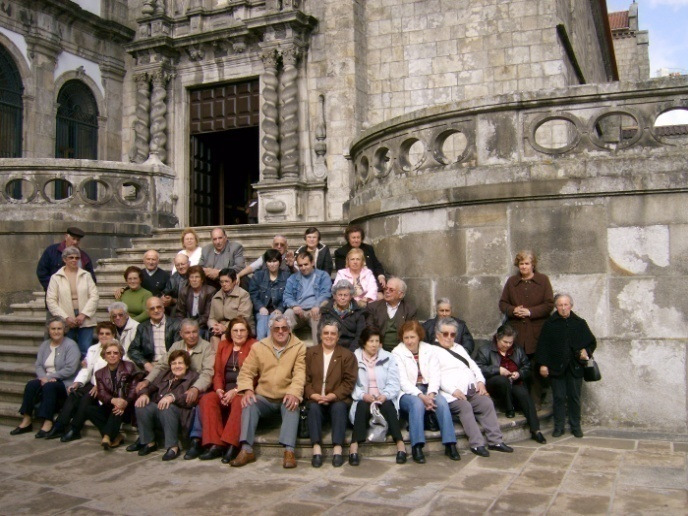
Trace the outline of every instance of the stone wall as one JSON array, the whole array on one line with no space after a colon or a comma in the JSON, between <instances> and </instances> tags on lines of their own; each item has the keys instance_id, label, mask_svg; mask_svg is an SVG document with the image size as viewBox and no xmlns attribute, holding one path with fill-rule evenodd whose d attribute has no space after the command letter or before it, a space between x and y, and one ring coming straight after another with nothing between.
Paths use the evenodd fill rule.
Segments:
<instances>
[{"instance_id":1,"label":"stone wall","mask_svg":"<svg viewBox=\"0 0 688 516\"><path fill-rule=\"evenodd\" d=\"M531 248L538 254L538 269L549 276L555 290L573 294L575 311L587 320L598 339L598 358L603 371L603 382L586 387L585 416L594 422L659 428L669 431L687 432L687 364L686 349L688 218L685 208L688 179L686 137L666 138L654 129L654 119L669 107L687 107L688 80L589 86L483 99L424 110L371 128L353 143L351 152L354 168L355 193L349 205L352 220L363 223L380 259L389 270L407 280L410 298L419 306L419 318L431 317L436 298L448 296L477 338L489 338L502 319L497 305L506 277L517 272L511 263L518 249ZM618 112L628 113L642 130L617 139L594 133ZM569 124L568 141L538 145L538 129L553 121ZM458 134L464 135L464 148L453 148L450 160L444 143ZM414 161L408 151L417 140L425 150Z\"/></svg>"}]
</instances>

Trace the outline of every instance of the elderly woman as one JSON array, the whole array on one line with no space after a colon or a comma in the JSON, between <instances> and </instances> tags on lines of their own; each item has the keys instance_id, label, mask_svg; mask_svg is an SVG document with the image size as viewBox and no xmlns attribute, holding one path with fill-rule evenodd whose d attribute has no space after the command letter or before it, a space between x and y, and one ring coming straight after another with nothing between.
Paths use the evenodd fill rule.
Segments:
<instances>
[{"instance_id":1,"label":"elderly woman","mask_svg":"<svg viewBox=\"0 0 688 516\"><path fill-rule=\"evenodd\" d=\"M428 340L432 340L436 333L436 324L439 319L450 317L458 323L458 329L454 338L454 342L464 347L470 356L473 354L475 343L465 321L452 316L452 306L451 301L447 298L439 298L436 304L436 317L426 320L422 325Z\"/></svg>"},{"instance_id":2,"label":"elderly woman","mask_svg":"<svg viewBox=\"0 0 688 516\"><path fill-rule=\"evenodd\" d=\"M43 421L41 428L34 437L43 438L47 436L53 425L53 416L59 405L67 396L67 388L72 382L80 363L80 353L77 344L72 340L65 337L66 325L64 320L58 317L53 317L48 322L47 326L49 338L43 342L39 348L35 365L36 374L37 378L29 381L24 390L22 405L19 411L23 418L20 424L9 433L13 435L27 433L32 431L32 414L36 403L40 398L40 405L35 416Z\"/></svg>"},{"instance_id":3,"label":"elderly woman","mask_svg":"<svg viewBox=\"0 0 688 516\"><path fill-rule=\"evenodd\" d=\"M541 444L547 443L540 430L540 425L534 403L523 382L530 376L530 361L522 348L513 345L517 333L510 325L506 324L499 327L493 338L493 342L480 348L475 360L486 380L486 389L493 398L501 401L504 405L507 419L515 417L514 400L524 414L530 428L532 439Z\"/></svg>"},{"instance_id":4,"label":"elderly woman","mask_svg":"<svg viewBox=\"0 0 688 516\"><path fill-rule=\"evenodd\" d=\"M440 388L442 396L447 402L452 415L457 415L469 440L470 449L475 454L486 458L490 455L485 446L487 440L489 450L510 453L514 450L503 442L503 436L497 418L494 405L485 386L485 380L479 367L471 358L463 347L454 342L452 334L457 332L458 325L453 318L443 318L438 321L435 336L437 344L435 352L440 368ZM485 438L483 436L477 420L485 431Z\"/></svg>"},{"instance_id":5,"label":"elderly woman","mask_svg":"<svg viewBox=\"0 0 688 516\"><path fill-rule=\"evenodd\" d=\"M188 284L181 288L177 302L175 316L180 321L187 318L193 319L198 321L200 331L202 339L207 339L209 334L209 322L211 307L211 302L216 291L214 287L205 284L206 277L203 269L199 264L188 268Z\"/></svg>"},{"instance_id":6,"label":"elderly woman","mask_svg":"<svg viewBox=\"0 0 688 516\"><path fill-rule=\"evenodd\" d=\"M540 372L543 377L550 378L553 396L554 437L563 436L567 411L572 435L578 438L582 438L580 395L584 365L596 348L596 340L589 328L587 322L572 311L573 301L569 294L558 294L554 301L556 312L545 322L539 339L536 359L540 366Z\"/></svg>"},{"instance_id":7,"label":"elderly woman","mask_svg":"<svg viewBox=\"0 0 688 516\"><path fill-rule=\"evenodd\" d=\"M124 361L124 348L119 342L113 340L101 347L100 357L106 362L106 366L96 371L97 404L89 405L86 410L87 418L93 422L102 435L101 445L107 450L118 447L123 442L124 436L120 431L122 422L125 417L131 414L135 397L135 389L134 376L136 369L134 363Z\"/></svg>"},{"instance_id":8,"label":"elderly woman","mask_svg":"<svg viewBox=\"0 0 688 516\"><path fill-rule=\"evenodd\" d=\"M189 354L183 350L179 349L170 353L168 359L169 368L164 374L158 375L152 383L144 387L135 403L141 448L137 451L141 457L149 454L157 449L154 430L156 419L162 427L164 436L164 444L167 449L162 458L163 462L176 459L179 454L179 446L178 435L180 423L186 436L188 433L192 417L191 410L196 403L188 404L185 394L198 378L198 374L190 369L191 361Z\"/></svg>"},{"instance_id":9,"label":"elderly woman","mask_svg":"<svg viewBox=\"0 0 688 516\"><path fill-rule=\"evenodd\" d=\"M125 303L130 318L139 323L148 320L149 316L146 307L146 301L153 295L150 291L142 287L143 272L139 267L133 266L128 266L124 273L124 278L127 284L127 288L121 293L120 301Z\"/></svg>"},{"instance_id":10,"label":"elderly woman","mask_svg":"<svg viewBox=\"0 0 688 516\"><path fill-rule=\"evenodd\" d=\"M333 263L329 248L320 242L321 238L320 231L315 227L310 227L305 230L304 239L306 244L298 248L295 254L296 256L303 251L308 251L313 255L314 259L315 268L326 271L328 275L331 275L333 268Z\"/></svg>"},{"instance_id":11,"label":"elderly woman","mask_svg":"<svg viewBox=\"0 0 688 516\"><path fill-rule=\"evenodd\" d=\"M450 410L446 399L440 395L440 364L432 345L422 341L426 335L419 321L411 320L406 322L399 328L398 335L401 342L392 352L399 363L401 392L399 398L400 413L408 419L413 461L419 463L425 463L423 448L425 443L424 422L426 412L435 412L439 424L442 442L445 447L445 454L452 460L460 460L460 456L456 448L456 436Z\"/></svg>"},{"instance_id":12,"label":"elderly woman","mask_svg":"<svg viewBox=\"0 0 688 516\"><path fill-rule=\"evenodd\" d=\"M352 395L353 402L350 412L350 419L353 424L353 429L349 454L349 464L357 467L360 463L360 457L358 451L359 443L364 442L366 439L372 404L377 404L388 425L388 431L392 436L397 445L396 464L403 464L408 461L397 412L398 407L397 400L400 389L398 364L391 353L381 349L381 336L380 331L372 327L366 327L362 332L358 342L360 347L353 353L358 362L358 373L356 383Z\"/></svg>"},{"instance_id":13,"label":"elderly woman","mask_svg":"<svg viewBox=\"0 0 688 516\"><path fill-rule=\"evenodd\" d=\"M349 251L354 248L359 248L364 252L365 261L378 282L379 290L384 290L386 283L385 273L381 263L379 262L371 245L363 243L365 236L364 230L360 226L352 225L346 228L344 235L347 243L335 251L334 255L335 261L335 269L340 270L346 268L346 259Z\"/></svg>"},{"instance_id":14,"label":"elderly woman","mask_svg":"<svg viewBox=\"0 0 688 516\"><path fill-rule=\"evenodd\" d=\"M198 265L202 252L202 248L199 244L199 239L197 234L193 228L187 228L182 231L181 238L182 249L177 253L187 256L189 260L189 266L193 266ZM177 269L173 264L171 275L177 274Z\"/></svg>"},{"instance_id":15,"label":"elderly woman","mask_svg":"<svg viewBox=\"0 0 688 516\"><path fill-rule=\"evenodd\" d=\"M249 322L252 331L254 327L252 315L253 309L249 293L239 286L236 272L232 269L222 269L218 275L220 286L220 290L212 297L208 324L211 336L210 342L216 350L222 336L225 335L231 320L238 316L244 317Z\"/></svg>"},{"instance_id":16,"label":"elderly woman","mask_svg":"<svg viewBox=\"0 0 688 516\"><path fill-rule=\"evenodd\" d=\"M97 288L90 273L79 268L80 252L78 248L69 246L65 248L61 255L65 266L58 270L50 279L46 296L47 308L52 316L64 318L68 331L67 336L77 342L83 358L93 341L93 328L96 324L95 318L99 297Z\"/></svg>"},{"instance_id":17,"label":"elderly woman","mask_svg":"<svg viewBox=\"0 0 688 516\"><path fill-rule=\"evenodd\" d=\"M377 300L377 284L375 279L371 270L366 267L365 257L363 251L359 248L354 248L347 253L346 262L346 268L342 269L338 271L335 279L335 283L345 280L351 283L354 287L354 294L353 298L360 307L364 308L370 302Z\"/></svg>"},{"instance_id":18,"label":"elderly woman","mask_svg":"<svg viewBox=\"0 0 688 516\"><path fill-rule=\"evenodd\" d=\"M211 460L222 456L222 462L227 464L236 457L240 449L241 417L241 396L237 395L237 379L242 366L256 340L252 338L249 322L241 315L230 320L227 332L219 344L215 357L213 383L213 390L202 396L199 405L202 424L202 445L208 448L199 456L200 460Z\"/></svg>"},{"instance_id":19,"label":"elderly woman","mask_svg":"<svg viewBox=\"0 0 688 516\"><path fill-rule=\"evenodd\" d=\"M365 310L352 301L354 293L354 287L348 280L339 280L332 288L332 299L321 310L321 319L334 319L339 325L340 330L339 339L339 345L347 348L353 352L359 347L359 340L361 333L365 327Z\"/></svg>"},{"instance_id":20,"label":"elderly woman","mask_svg":"<svg viewBox=\"0 0 688 516\"><path fill-rule=\"evenodd\" d=\"M304 397L308 402L308 425L313 452L311 464L317 468L322 467L322 430L324 419L328 416L331 422L333 450L332 465L337 468L343 465L342 449L347 423L347 413L352 400L351 395L356 382L358 367L354 354L346 348L337 345L340 331L337 321L323 319L320 325L320 345L308 348L306 352L306 379Z\"/></svg>"},{"instance_id":21,"label":"elderly woman","mask_svg":"<svg viewBox=\"0 0 688 516\"><path fill-rule=\"evenodd\" d=\"M95 373L108 364L101 355L102 347L115 339L116 329L114 323L103 321L97 324L96 331L98 338L98 343L90 347L84 360L85 364L78 373L73 382L67 390L68 396L59 414L53 427L45 439L61 438L61 442L67 442L81 438L81 430L87 418L86 411L87 407L97 403L97 382Z\"/></svg>"},{"instance_id":22,"label":"elderly woman","mask_svg":"<svg viewBox=\"0 0 688 516\"><path fill-rule=\"evenodd\" d=\"M291 273L286 269L281 268L282 256L278 249L269 249L262 255L265 266L255 271L250 281L249 291L256 319L256 335L259 340L268 337L268 323L270 315L275 311L284 312L283 295L287 280Z\"/></svg>"}]
</instances>

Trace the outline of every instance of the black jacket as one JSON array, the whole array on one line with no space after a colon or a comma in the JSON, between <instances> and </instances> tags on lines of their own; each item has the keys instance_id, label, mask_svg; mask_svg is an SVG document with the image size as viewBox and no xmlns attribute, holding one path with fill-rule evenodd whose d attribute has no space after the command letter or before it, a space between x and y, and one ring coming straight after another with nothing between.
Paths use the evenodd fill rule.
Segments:
<instances>
[{"instance_id":1,"label":"black jacket","mask_svg":"<svg viewBox=\"0 0 688 516\"><path fill-rule=\"evenodd\" d=\"M334 301L330 300L326 306L321 309L321 320L333 319L339 323L341 327L339 339L339 344L347 348L353 352L359 347L359 339L366 323L365 310L353 303L353 309L341 318L334 308Z\"/></svg>"},{"instance_id":2,"label":"black jacket","mask_svg":"<svg viewBox=\"0 0 688 516\"><path fill-rule=\"evenodd\" d=\"M456 337L454 338L454 342L463 346L466 351L472 356L475 346L474 340L469 330L468 330L466 322L460 319L452 317L453 320L457 322L459 326ZM437 339L435 333L438 319L436 316L435 318L429 319L422 324L424 330L426 334L426 342L431 342Z\"/></svg>"},{"instance_id":3,"label":"black jacket","mask_svg":"<svg viewBox=\"0 0 688 516\"><path fill-rule=\"evenodd\" d=\"M571 374L578 378L583 376L583 364L577 359L581 349L585 349L590 357L596 348L596 339L590 330L586 321L571 311L569 318L563 318L556 312L544 323L539 339L535 359L538 364L547 366L551 376L560 376L566 372L566 367L570 368Z\"/></svg>"},{"instance_id":4,"label":"black jacket","mask_svg":"<svg viewBox=\"0 0 688 516\"><path fill-rule=\"evenodd\" d=\"M500 374L499 370L501 361L501 356L495 343L491 343L483 346L478 350L475 361L486 379ZM531 364L523 348L515 345L512 348L512 354L508 357L517 365L520 378L520 380L525 380L531 375Z\"/></svg>"},{"instance_id":5,"label":"black jacket","mask_svg":"<svg viewBox=\"0 0 688 516\"><path fill-rule=\"evenodd\" d=\"M333 263L330 251L326 245L319 243L318 246L318 256L315 265L316 268L324 271L331 275L333 270ZM303 245L296 250L295 256L298 256L298 254L307 250L307 246Z\"/></svg>"},{"instance_id":6,"label":"black jacket","mask_svg":"<svg viewBox=\"0 0 688 516\"><path fill-rule=\"evenodd\" d=\"M141 273L142 280L141 285L144 289L150 291L153 295L158 297L162 295L165 289L167 282L170 277L170 273L159 268L158 268L152 276L144 269Z\"/></svg>"},{"instance_id":7,"label":"black jacket","mask_svg":"<svg viewBox=\"0 0 688 516\"><path fill-rule=\"evenodd\" d=\"M143 369L145 362L153 362L155 347L154 345L152 324L150 319L141 323L137 328L135 336L128 349L128 356L139 368ZM180 320L166 317L165 322L165 345L167 351L173 343L179 340Z\"/></svg>"}]
</instances>

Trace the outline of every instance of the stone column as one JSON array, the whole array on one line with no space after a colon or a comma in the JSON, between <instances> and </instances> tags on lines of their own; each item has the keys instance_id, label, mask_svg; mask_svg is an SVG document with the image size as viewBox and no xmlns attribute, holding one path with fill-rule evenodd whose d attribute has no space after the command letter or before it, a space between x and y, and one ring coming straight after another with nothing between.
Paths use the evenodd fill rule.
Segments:
<instances>
[{"instance_id":1,"label":"stone column","mask_svg":"<svg viewBox=\"0 0 688 516\"><path fill-rule=\"evenodd\" d=\"M263 148L262 161L264 165L262 180L276 180L279 176L279 163L278 154L280 149L278 141L279 136L278 117L278 90L279 82L277 76L277 66L278 62L275 50L271 50L266 52L261 56L263 61L265 70L262 78L263 84L263 89L262 93L263 101L262 109L263 115L262 123L261 123L263 135L261 142Z\"/></svg>"},{"instance_id":2,"label":"stone column","mask_svg":"<svg viewBox=\"0 0 688 516\"><path fill-rule=\"evenodd\" d=\"M146 73L140 73L135 76L136 86L136 106L134 126L134 144L131 154L131 161L138 163L143 163L148 159L149 153L149 140L150 134L149 130L150 118L149 112L150 106L150 76Z\"/></svg>"},{"instance_id":3,"label":"stone column","mask_svg":"<svg viewBox=\"0 0 688 516\"><path fill-rule=\"evenodd\" d=\"M285 179L299 179L299 128L298 111L299 105L297 80L298 74L297 66L301 55L301 49L293 46L283 51L283 69L280 79L280 155L281 177Z\"/></svg>"},{"instance_id":4,"label":"stone column","mask_svg":"<svg viewBox=\"0 0 688 516\"><path fill-rule=\"evenodd\" d=\"M152 78L151 113L151 124L150 157L156 156L161 163L166 163L167 157L166 142L167 144L167 106L166 102L167 94L167 84L172 76L166 69L161 69L153 73Z\"/></svg>"}]
</instances>

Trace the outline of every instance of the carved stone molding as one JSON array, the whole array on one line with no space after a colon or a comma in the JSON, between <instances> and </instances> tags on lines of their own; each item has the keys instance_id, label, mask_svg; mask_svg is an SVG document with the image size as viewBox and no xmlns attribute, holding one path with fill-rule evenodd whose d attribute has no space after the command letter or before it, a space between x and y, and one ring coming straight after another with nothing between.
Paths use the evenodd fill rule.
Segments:
<instances>
[{"instance_id":1,"label":"carved stone molding","mask_svg":"<svg viewBox=\"0 0 688 516\"><path fill-rule=\"evenodd\" d=\"M275 49L268 49L261 56L265 71L262 77L263 87L262 95L263 99L262 111L264 116L261 125L264 135L261 142L263 148L262 161L264 165L262 180L276 180L279 176L279 159L278 155L280 149L278 141L279 136L278 115L278 90L279 82L277 74L278 56Z\"/></svg>"},{"instance_id":2,"label":"carved stone molding","mask_svg":"<svg viewBox=\"0 0 688 516\"><path fill-rule=\"evenodd\" d=\"M167 84L173 75L167 70L163 69L159 69L152 74L151 113L151 127L150 156L156 156L161 163L166 163L167 159L167 153L166 146L168 137L167 134Z\"/></svg>"},{"instance_id":3,"label":"carved stone molding","mask_svg":"<svg viewBox=\"0 0 688 516\"><path fill-rule=\"evenodd\" d=\"M147 160L149 153L149 139L150 135L149 126L150 117L149 113L150 105L150 76L146 73L139 73L134 78L136 82L136 104L135 119L133 127L134 133L134 145L131 153L131 161L138 163L142 163Z\"/></svg>"}]
</instances>

